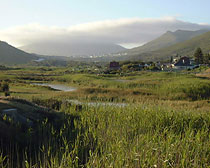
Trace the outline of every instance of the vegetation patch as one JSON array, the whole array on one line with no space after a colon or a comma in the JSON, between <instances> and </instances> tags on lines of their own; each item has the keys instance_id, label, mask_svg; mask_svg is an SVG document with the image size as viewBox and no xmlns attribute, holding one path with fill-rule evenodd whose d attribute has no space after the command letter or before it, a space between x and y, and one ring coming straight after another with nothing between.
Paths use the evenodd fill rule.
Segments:
<instances>
[{"instance_id":1,"label":"vegetation patch","mask_svg":"<svg viewBox=\"0 0 210 168\"><path fill-rule=\"evenodd\" d=\"M209 108L209 79L196 76L194 71L172 72L155 72L147 71L118 74L105 74L67 73L68 68L52 68L48 70L37 68L26 68L21 70L11 70L0 72L0 78L6 77L11 95L6 98L1 92L0 109L1 114L4 110L13 109L14 114L25 121L27 119L34 123L31 125L24 122L17 123L18 120L11 115L1 115L0 121L0 167L40 167L44 168L65 167L177 167L207 167L210 163L209 148L209 131L210 127ZM48 88L31 85L31 80L27 79L19 78L23 73L27 78L34 70L34 80L43 77L43 82L47 82L48 79L52 79L52 83L69 85L78 88L75 92L65 92L52 90ZM126 104L126 106L120 106L116 104ZM121 80L126 80L126 82L121 82Z\"/></svg>"}]
</instances>

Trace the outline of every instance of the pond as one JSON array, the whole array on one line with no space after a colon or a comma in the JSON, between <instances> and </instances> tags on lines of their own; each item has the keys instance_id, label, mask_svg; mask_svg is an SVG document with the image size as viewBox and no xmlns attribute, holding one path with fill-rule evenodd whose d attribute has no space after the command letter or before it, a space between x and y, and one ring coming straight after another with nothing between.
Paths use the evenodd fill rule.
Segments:
<instances>
[{"instance_id":1,"label":"pond","mask_svg":"<svg viewBox=\"0 0 210 168\"><path fill-rule=\"evenodd\" d=\"M73 87L60 84L55 84L41 83L32 83L33 85L42 86L46 86L56 90L67 92L77 91L76 90L78 89L74 87Z\"/></svg>"},{"instance_id":2,"label":"pond","mask_svg":"<svg viewBox=\"0 0 210 168\"><path fill-rule=\"evenodd\" d=\"M127 104L126 103L122 103L106 102L82 102L78 100L67 100L67 102L74 104L86 105L91 106L97 107L100 106L108 106L123 107L127 106ZM78 90L76 89L78 88L63 85L59 84L55 84L43 83L32 83L33 85L42 86L46 86L56 90L67 92L70 92Z\"/></svg>"}]
</instances>

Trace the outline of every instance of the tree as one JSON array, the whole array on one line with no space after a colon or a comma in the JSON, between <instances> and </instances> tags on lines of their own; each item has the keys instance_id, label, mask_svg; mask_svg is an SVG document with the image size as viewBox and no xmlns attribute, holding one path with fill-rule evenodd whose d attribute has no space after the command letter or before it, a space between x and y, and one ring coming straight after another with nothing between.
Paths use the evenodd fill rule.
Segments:
<instances>
[{"instance_id":1,"label":"tree","mask_svg":"<svg viewBox=\"0 0 210 168\"><path fill-rule=\"evenodd\" d=\"M170 61L170 63L173 63L173 56L171 56Z\"/></svg>"},{"instance_id":2,"label":"tree","mask_svg":"<svg viewBox=\"0 0 210 168\"><path fill-rule=\"evenodd\" d=\"M209 64L210 62L209 63L210 59L210 54L205 54L204 57L204 62L205 64Z\"/></svg>"},{"instance_id":3,"label":"tree","mask_svg":"<svg viewBox=\"0 0 210 168\"><path fill-rule=\"evenodd\" d=\"M202 64L204 60L203 52L202 51L200 47L198 48L197 48L194 54L195 62L197 64Z\"/></svg>"}]
</instances>

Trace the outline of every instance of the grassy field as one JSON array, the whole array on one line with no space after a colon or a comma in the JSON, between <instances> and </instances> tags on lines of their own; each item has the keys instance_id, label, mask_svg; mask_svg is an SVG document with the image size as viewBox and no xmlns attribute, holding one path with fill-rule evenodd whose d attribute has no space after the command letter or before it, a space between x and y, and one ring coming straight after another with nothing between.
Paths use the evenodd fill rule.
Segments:
<instances>
[{"instance_id":1,"label":"grassy field","mask_svg":"<svg viewBox=\"0 0 210 168\"><path fill-rule=\"evenodd\" d=\"M1 128L8 126L21 132L21 137L16 134L5 143L5 139L1 141L0 167L41 167L45 168L52 167L150 167L210 167L210 142L209 137L210 119L209 115L210 91L210 81L208 77L208 70L200 74L191 72L145 72L147 71L111 75L103 74L71 73L65 68L33 68L29 67L24 69L10 70L0 72L0 80L6 80L10 86L11 95L15 100L23 99L54 110L51 114L44 117L32 127L26 128L20 128L11 122L4 122L5 118L0 118ZM60 84L77 88L76 91L70 92L56 91L47 87L31 85L38 82L45 83ZM14 101L9 101L11 106L20 109L21 103L14 104ZM8 108L8 102L2 102L0 110ZM80 105L72 103L68 100L76 100L80 102ZM126 106L119 106L114 103L124 103ZM91 106L90 103L97 102L97 106ZM105 105L104 102L113 103ZM33 113L37 113L35 109Z\"/></svg>"}]
</instances>

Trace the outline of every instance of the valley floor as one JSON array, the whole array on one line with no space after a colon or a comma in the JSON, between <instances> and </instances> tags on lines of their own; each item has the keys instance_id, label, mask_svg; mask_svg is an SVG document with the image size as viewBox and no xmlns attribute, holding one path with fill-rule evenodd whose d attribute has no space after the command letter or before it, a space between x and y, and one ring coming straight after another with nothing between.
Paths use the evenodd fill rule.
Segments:
<instances>
[{"instance_id":1,"label":"valley floor","mask_svg":"<svg viewBox=\"0 0 210 168\"><path fill-rule=\"evenodd\" d=\"M198 73L189 71L183 72L150 72L146 71L115 74L107 74L77 73L70 72L67 68L41 68L27 67L29 68L5 70L0 71L0 80L9 82L10 89L10 97L5 98L3 93L1 93L0 104L0 132L1 136L0 147L0 167L161 167L208 167L210 164L210 141L209 137L210 119L209 110L210 100L210 89L209 70ZM9 115L3 115L7 109L16 109L16 117ZM3 130L8 129L7 133Z\"/></svg>"}]
</instances>

